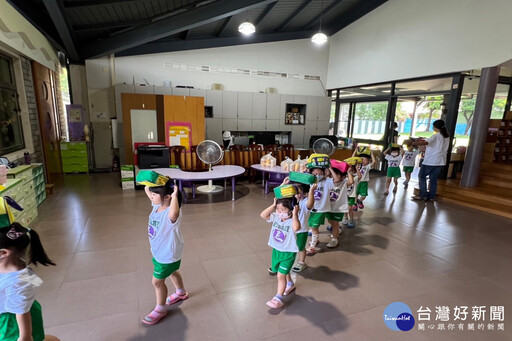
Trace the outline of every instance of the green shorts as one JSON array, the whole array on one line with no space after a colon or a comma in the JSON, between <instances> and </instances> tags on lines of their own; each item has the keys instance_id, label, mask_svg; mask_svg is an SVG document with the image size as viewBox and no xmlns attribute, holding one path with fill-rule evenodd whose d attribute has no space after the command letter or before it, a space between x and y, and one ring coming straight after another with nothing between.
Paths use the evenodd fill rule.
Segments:
<instances>
[{"instance_id":1,"label":"green shorts","mask_svg":"<svg viewBox=\"0 0 512 341\"><path fill-rule=\"evenodd\" d=\"M4 313L0 315L0 337L2 341L17 341L19 337L19 329L18 324L16 318L16 314L10 313ZM40 341L44 340L45 336L43 325L41 305L35 300L30 310L30 313L32 321L32 336L34 341Z\"/></svg>"},{"instance_id":2,"label":"green shorts","mask_svg":"<svg viewBox=\"0 0 512 341\"><path fill-rule=\"evenodd\" d=\"M412 173L414 169L414 166L403 166L403 171L407 173L410 172L408 173Z\"/></svg>"},{"instance_id":3,"label":"green shorts","mask_svg":"<svg viewBox=\"0 0 512 341\"><path fill-rule=\"evenodd\" d=\"M356 205L356 198L354 197L348 197L348 204L349 206L353 206Z\"/></svg>"},{"instance_id":4,"label":"green shorts","mask_svg":"<svg viewBox=\"0 0 512 341\"><path fill-rule=\"evenodd\" d=\"M304 250L307 243L308 236L308 232L302 232L296 234L296 241L299 251L303 251Z\"/></svg>"},{"instance_id":5,"label":"green shorts","mask_svg":"<svg viewBox=\"0 0 512 341\"><path fill-rule=\"evenodd\" d=\"M279 272L286 275L289 274L292 268L295 261L296 256L296 252L283 252L273 249L272 256L272 263L271 267L273 272Z\"/></svg>"},{"instance_id":6,"label":"green shorts","mask_svg":"<svg viewBox=\"0 0 512 341\"><path fill-rule=\"evenodd\" d=\"M387 171L387 177L394 178L400 178L401 176L401 172L399 167L389 167Z\"/></svg>"},{"instance_id":7,"label":"green shorts","mask_svg":"<svg viewBox=\"0 0 512 341\"><path fill-rule=\"evenodd\" d=\"M154 265L154 269L153 276L158 279L165 279L180 268L181 259L173 263L167 264L157 262L153 257L152 261Z\"/></svg>"},{"instance_id":8,"label":"green shorts","mask_svg":"<svg viewBox=\"0 0 512 341\"><path fill-rule=\"evenodd\" d=\"M361 181L363 182L359 182L356 191L356 195L358 196L360 195L365 197L368 196L368 181Z\"/></svg>"},{"instance_id":9,"label":"green shorts","mask_svg":"<svg viewBox=\"0 0 512 341\"><path fill-rule=\"evenodd\" d=\"M335 221L342 221L343 219L343 213L325 212L311 212L309 217L308 224L311 228L319 228L324 222L326 217L328 220Z\"/></svg>"}]
</instances>

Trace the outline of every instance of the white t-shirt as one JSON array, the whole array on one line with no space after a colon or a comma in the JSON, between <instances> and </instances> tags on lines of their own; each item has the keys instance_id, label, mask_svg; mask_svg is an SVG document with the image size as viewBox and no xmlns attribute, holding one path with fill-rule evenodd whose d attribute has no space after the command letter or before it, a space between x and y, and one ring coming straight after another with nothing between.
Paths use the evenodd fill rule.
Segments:
<instances>
[{"instance_id":1,"label":"white t-shirt","mask_svg":"<svg viewBox=\"0 0 512 341\"><path fill-rule=\"evenodd\" d=\"M419 152L417 151L405 151L404 154L402 161L402 165L406 167L414 167L416 158Z\"/></svg>"},{"instance_id":2,"label":"white t-shirt","mask_svg":"<svg viewBox=\"0 0 512 341\"><path fill-rule=\"evenodd\" d=\"M341 212L342 213L348 213L348 196L347 179L345 179L339 183L334 183L335 187L331 190L330 194L331 208L331 212L337 213Z\"/></svg>"},{"instance_id":3,"label":"white t-shirt","mask_svg":"<svg viewBox=\"0 0 512 341\"><path fill-rule=\"evenodd\" d=\"M299 252L297 245L295 232L293 230L293 225L292 227L293 219L291 218L285 220L282 223L275 213L272 213L270 219L267 221L272 223L272 227L271 232L269 238L268 245L278 251L285 252Z\"/></svg>"},{"instance_id":4,"label":"white t-shirt","mask_svg":"<svg viewBox=\"0 0 512 341\"><path fill-rule=\"evenodd\" d=\"M385 158L388 162L388 167L399 167L402 159L402 157L399 153L399 155L395 157L389 154L388 153L385 157Z\"/></svg>"},{"instance_id":5,"label":"white t-shirt","mask_svg":"<svg viewBox=\"0 0 512 341\"><path fill-rule=\"evenodd\" d=\"M360 169L361 177L361 182L365 182L369 181L370 170L372 169L372 168L370 163L366 165L362 165Z\"/></svg>"},{"instance_id":6,"label":"white t-shirt","mask_svg":"<svg viewBox=\"0 0 512 341\"><path fill-rule=\"evenodd\" d=\"M356 189L358 185L359 181L359 178L357 174L358 173L354 174L353 175L353 184L347 187L347 193L348 197L355 198L356 196Z\"/></svg>"},{"instance_id":7,"label":"white t-shirt","mask_svg":"<svg viewBox=\"0 0 512 341\"><path fill-rule=\"evenodd\" d=\"M332 178L327 178L317 183L317 188L314 192L314 208L313 206L314 211L319 213L324 212L331 212L330 199L329 197L331 189L335 186Z\"/></svg>"},{"instance_id":8,"label":"white t-shirt","mask_svg":"<svg viewBox=\"0 0 512 341\"><path fill-rule=\"evenodd\" d=\"M19 314L23 314L29 312L35 299L36 290L43 282L33 271L31 268L28 267L22 270L14 272L0 274L0 314L6 313Z\"/></svg>"},{"instance_id":9,"label":"white t-shirt","mask_svg":"<svg viewBox=\"0 0 512 341\"><path fill-rule=\"evenodd\" d=\"M301 225L300 229L296 233L308 232L308 221L310 213L310 211L307 207L307 203L308 199L307 197L299 201L299 209L298 218Z\"/></svg>"},{"instance_id":10,"label":"white t-shirt","mask_svg":"<svg viewBox=\"0 0 512 341\"><path fill-rule=\"evenodd\" d=\"M169 264L181 260L183 249L184 240L180 230L181 222L181 209L179 215L179 216L175 223L172 223L169 217L170 206L160 212L156 212L161 205L153 205L153 209L149 217L148 232L149 240L152 254L156 261L163 264Z\"/></svg>"},{"instance_id":11,"label":"white t-shirt","mask_svg":"<svg viewBox=\"0 0 512 341\"><path fill-rule=\"evenodd\" d=\"M423 161L423 165L436 166L442 166L446 165L446 158L450 140L449 138L444 138L442 134L436 133L427 139L428 145L426 146L425 153Z\"/></svg>"}]
</instances>

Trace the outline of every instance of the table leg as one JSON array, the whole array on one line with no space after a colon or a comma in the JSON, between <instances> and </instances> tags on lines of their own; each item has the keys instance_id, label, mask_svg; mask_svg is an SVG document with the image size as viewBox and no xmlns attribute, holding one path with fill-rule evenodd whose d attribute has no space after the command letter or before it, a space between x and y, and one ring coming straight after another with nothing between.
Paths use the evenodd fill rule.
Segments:
<instances>
[{"instance_id":1,"label":"table leg","mask_svg":"<svg viewBox=\"0 0 512 341\"><path fill-rule=\"evenodd\" d=\"M224 182L224 189L228 188L227 187L227 180L225 177Z\"/></svg>"},{"instance_id":2,"label":"table leg","mask_svg":"<svg viewBox=\"0 0 512 341\"><path fill-rule=\"evenodd\" d=\"M183 190L182 180L178 180L178 187L181 194L182 192L182 194L185 202L189 201L187 200L187 196L186 194Z\"/></svg>"},{"instance_id":3,"label":"table leg","mask_svg":"<svg viewBox=\"0 0 512 341\"><path fill-rule=\"evenodd\" d=\"M235 201L235 177L232 177L231 182L232 180L232 201Z\"/></svg>"},{"instance_id":4,"label":"table leg","mask_svg":"<svg viewBox=\"0 0 512 341\"><path fill-rule=\"evenodd\" d=\"M265 187L265 173L266 172L262 171L262 175L263 173L262 178L262 185L264 189Z\"/></svg>"}]
</instances>

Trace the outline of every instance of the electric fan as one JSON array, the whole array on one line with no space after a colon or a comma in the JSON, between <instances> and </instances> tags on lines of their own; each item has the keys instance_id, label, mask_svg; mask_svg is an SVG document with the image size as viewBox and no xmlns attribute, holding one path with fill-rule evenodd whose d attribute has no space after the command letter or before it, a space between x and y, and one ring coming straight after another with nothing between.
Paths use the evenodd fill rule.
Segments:
<instances>
[{"instance_id":1,"label":"electric fan","mask_svg":"<svg viewBox=\"0 0 512 341\"><path fill-rule=\"evenodd\" d=\"M209 171L212 171L212 165L219 163L223 157L223 152L220 146L216 142L209 140L204 140L198 144L196 152L200 160L209 166ZM223 190L223 187L213 185L213 181L209 179L208 185L198 186L197 190L204 193L208 193L219 192Z\"/></svg>"},{"instance_id":2,"label":"electric fan","mask_svg":"<svg viewBox=\"0 0 512 341\"><path fill-rule=\"evenodd\" d=\"M324 138L321 138L316 140L313 144L313 149L315 153L322 154L332 155L334 153L335 149L333 142L328 139Z\"/></svg>"}]
</instances>

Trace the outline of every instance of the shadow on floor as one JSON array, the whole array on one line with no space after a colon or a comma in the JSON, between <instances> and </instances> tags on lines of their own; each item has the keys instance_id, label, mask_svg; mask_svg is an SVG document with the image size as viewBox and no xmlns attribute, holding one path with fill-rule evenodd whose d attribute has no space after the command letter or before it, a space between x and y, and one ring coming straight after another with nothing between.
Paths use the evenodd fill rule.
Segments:
<instances>
[{"instance_id":1,"label":"shadow on floor","mask_svg":"<svg viewBox=\"0 0 512 341\"><path fill-rule=\"evenodd\" d=\"M216 193L201 193L196 190L196 198L192 198L192 193L188 188L186 192L187 198L186 204L209 204L230 201L232 200L232 193L231 186L228 184L227 188L220 192ZM235 199L237 200L248 195L250 192L249 188L241 184L237 184L235 187Z\"/></svg>"},{"instance_id":2,"label":"shadow on floor","mask_svg":"<svg viewBox=\"0 0 512 341\"><path fill-rule=\"evenodd\" d=\"M344 251L360 255L373 254L372 250L367 248L366 246L373 246L382 249L387 249L389 245L389 239L380 235L373 234L371 235L361 234L368 231L368 230L359 226L352 229L347 228L345 232L344 237L341 243L341 251Z\"/></svg>"},{"instance_id":3,"label":"shadow on floor","mask_svg":"<svg viewBox=\"0 0 512 341\"><path fill-rule=\"evenodd\" d=\"M343 271L336 270L332 270L328 267L323 265L316 267L308 267L306 271L301 272L299 275L307 279L324 282L331 283L339 290L347 290L351 288L357 287L359 285L359 281L358 277Z\"/></svg>"},{"instance_id":4,"label":"shadow on floor","mask_svg":"<svg viewBox=\"0 0 512 341\"><path fill-rule=\"evenodd\" d=\"M287 299L287 304L285 309L270 309L269 314L274 315L278 315L283 312L287 315L296 315L301 316L320 329L327 335L332 335L347 329L349 325L348 320L345 315L340 312L335 306L327 302L318 301L312 297L308 297L292 294ZM328 330L323 323L331 320L336 320L340 322L335 324L335 330Z\"/></svg>"},{"instance_id":5,"label":"shadow on floor","mask_svg":"<svg viewBox=\"0 0 512 341\"><path fill-rule=\"evenodd\" d=\"M181 309L177 308L178 309L170 309L167 315L155 325L144 325L145 334L141 335L129 339L129 341L159 340L185 340L186 332L188 328L188 321Z\"/></svg>"}]
</instances>

